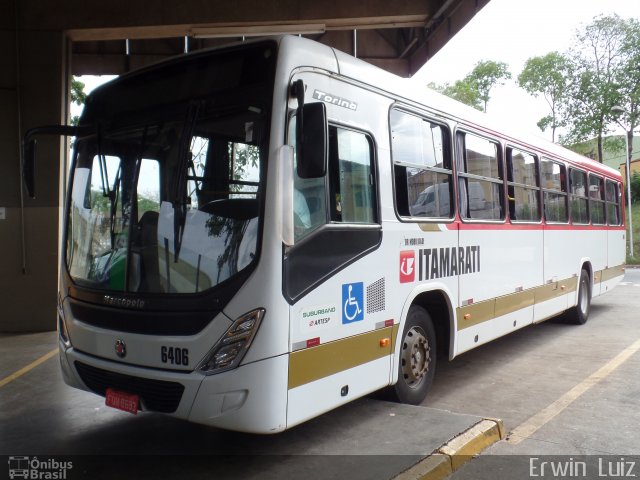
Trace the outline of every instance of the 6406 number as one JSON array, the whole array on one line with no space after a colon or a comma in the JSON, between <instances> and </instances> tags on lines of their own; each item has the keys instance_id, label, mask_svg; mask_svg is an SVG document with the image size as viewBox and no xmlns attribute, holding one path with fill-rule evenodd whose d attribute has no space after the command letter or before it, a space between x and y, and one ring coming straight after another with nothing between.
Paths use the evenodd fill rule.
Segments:
<instances>
[{"instance_id":1,"label":"6406 number","mask_svg":"<svg viewBox=\"0 0 640 480\"><path fill-rule=\"evenodd\" d=\"M169 347L165 346L161 346L161 361L164 363L169 363L173 365L180 365L187 366L189 362L189 353L187 348Z\"/></svg>"}]
</instances>

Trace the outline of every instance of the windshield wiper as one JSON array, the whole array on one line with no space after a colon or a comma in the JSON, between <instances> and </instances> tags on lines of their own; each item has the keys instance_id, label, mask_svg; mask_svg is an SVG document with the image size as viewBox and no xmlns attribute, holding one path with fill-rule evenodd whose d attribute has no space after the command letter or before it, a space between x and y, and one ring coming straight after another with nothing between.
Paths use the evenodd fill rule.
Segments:
<instances>
[{"instance_id":1,"label":"windshield wiper","mask_svg":"<svg viewBox=\"0 0 640 480\"><path fill-rule=\"evenodd\" d=\"M193 130L200 106L198 103L191 103L188 109L180 141L178 153L178 164L176 178L174 186L173 204L174 216L174 263L178 261L186 221L187 205L190 204L190 197L188 197L186 192L188 175L188 166L191 161L190 144Z\"/></svg>"},{"instance_id":2,"label":"windshield wiper","mask_svg":"<svg viewBox=\"0 0 640 480\"><path fill-rule=\"evenodd\" d=\"M102 150L102 130L100 124L98 124L97 131L97 153L100 170L100 174L103 197L108 198L110 203L109 214L109 224L111 248L113 251L115 244L115 220L117 213L117 202L121 168L119 164L112 190L109 180L106 158Z\"/></svg>"},{"instance_id":3,"label":"windshield wiper","mask_svg":"<svg viewBox=\"0 0 640 480\"><path fill-rule=\"evenodd\" d=\"M115 227L117 212L117 204L119 188L121 180L121 169L119 166L118 168L114 182L114 186L113 190L109 190L106 196L108 196L110 203L110 232L111 248L113 251L115 244Z\"/></svg>"}]
</instances>

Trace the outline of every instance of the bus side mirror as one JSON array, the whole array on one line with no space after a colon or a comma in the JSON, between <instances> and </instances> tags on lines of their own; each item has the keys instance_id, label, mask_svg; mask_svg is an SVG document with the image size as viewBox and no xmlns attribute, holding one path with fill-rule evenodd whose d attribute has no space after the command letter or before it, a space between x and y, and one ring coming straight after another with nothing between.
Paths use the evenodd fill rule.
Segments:
<instances>
[{"instance_id":1,"label":"bus side mirror","mask_svg":"<svg viewBox=\"0 0 640 480\"><path fill-rule=\"evenodd\" d=\"M36 139L28 139L23 144L23 157L22 174L27 192L30 198L35 198L35 166L36 144Z\"/></svg>"},{"instance_id":2,"label":"bus side mirror","mask_svg":"<svg viewBox=\"0 0 640 480\"><path fill-rule=\"evenodd\" d=\"M300 178L306 179L323 177L326 173L326 162L328 147L328 125L326 113L326 108L324 103L318 102L305 104L298 110L296 124L296 147L297 173Z\"/></svg>"},{"instance_id":3,"label":"bus side mirror","mask_svg":"<svg viewBox=\"0 0 640 480\"><path fill-rule=\"evenodd\" d=\"M35 167L36 141L33 137L36 135L45 134L63 136L79 136L86 135L94 131L88 127L61 125L54 125L52 126L43 126L30 129L26 132L22 141L22 174L26 189L28 194L31 198L35 198Z\"/></svg>"}]
</instances>

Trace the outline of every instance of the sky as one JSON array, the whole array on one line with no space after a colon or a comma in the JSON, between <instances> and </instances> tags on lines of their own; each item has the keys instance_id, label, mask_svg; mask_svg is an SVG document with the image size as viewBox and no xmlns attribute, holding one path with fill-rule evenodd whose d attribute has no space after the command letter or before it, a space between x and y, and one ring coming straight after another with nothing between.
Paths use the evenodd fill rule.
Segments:
<instances>
[{"instance_id":1,"label":"sky","mask_svg":"<svg viewBox=\"0 0 640 480\"><path fill-rule=\"evenodd\" d=\"M544 133L540 131L536 124L538 120L549 113L548 106L542 96L536 99L517 87L514 82L529 57L544 55L552 51L564 52L574 43L576 31L590 23L596 16L616 13L623 18L640 18L640 0L490 0L488 4L430 60L414 77L422 82L451 83L466 76L480 60L502 61L508 64L513 78L503 86L493 89L487 108L488 113L508 120L511 125L538 136L550 140L551 136L550 130ZM80 79L85 83L87 92L113 77L108 76L96 77L85 76ZM71 115L78 115L80 109L74 106Z\"/></svg>"},{"instance_id":2,"label":"sky","mask_svg":"<svg viewBox=\"0 0 640 480\"><path fill-rule=\"evenodd\" d=\"M640 18L640 0L489 0L491 1L416 74L415 78L426 83L433 82L438 84L451 83L466 76L479 60L493 60L508 63L513 78L503 86L493 89L486 111L491 115L509 119L509 123L521 129L546 139L551 140L551 130L542 133L536 124L538 120L549 113L548 105L542 97L536 99L517 87L515 81L528 58L543 55L552 51L566 52L574 42L577 30L586 26L598 15L610 15L616 13L623 18Z\"/></svg>"}]
</instances>

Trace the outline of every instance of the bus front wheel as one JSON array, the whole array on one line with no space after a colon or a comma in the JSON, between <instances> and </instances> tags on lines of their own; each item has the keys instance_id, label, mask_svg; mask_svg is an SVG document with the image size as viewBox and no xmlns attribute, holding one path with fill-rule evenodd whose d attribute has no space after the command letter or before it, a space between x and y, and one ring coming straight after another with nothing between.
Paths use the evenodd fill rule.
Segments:
<instances>
[{"instance_id":1,"label":"bus front wheel","mask_svg":"<svg viewBox=\"0 0 640 480\"><path fill-rule=\"evenodd\" d=\"M436 336L434 326L429 314L422 306L414 305L409 310L403 331L398 364L398 380L393 389L395 399L400 402L417 405L423 401L427 394L433 381L436 364Z\"/></svg>"},{"instance_id":2,"label":"bus front wheel","mask_svg":"<svg viewBox=\"0 0 640 480\"><path fill-rule=\"evenodd\" d=\"M591 296L590 279L588 271L582 268L578 286L578 298L577 305L569 311L569 319L570 323L578 325L585 324L589 316Z\"/></svg>"}]
</instances>

